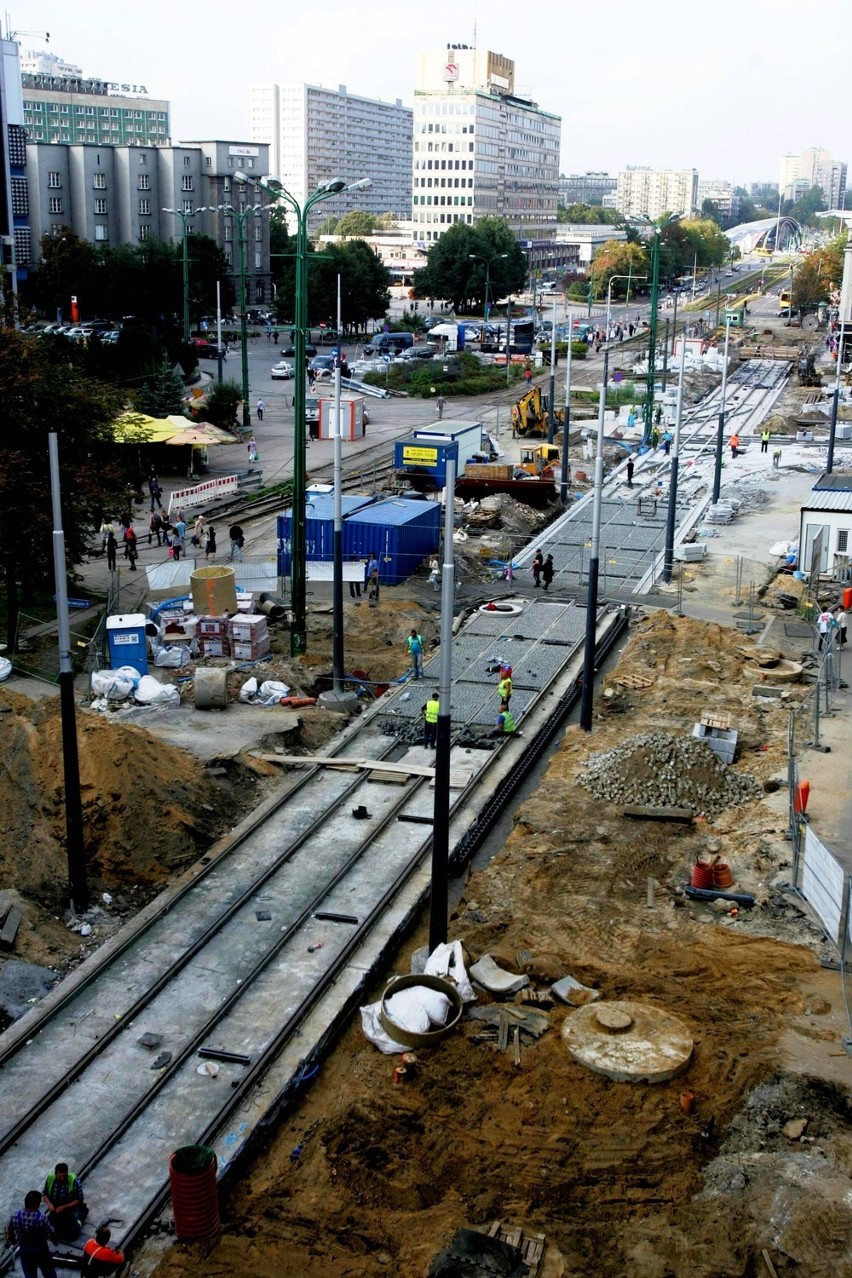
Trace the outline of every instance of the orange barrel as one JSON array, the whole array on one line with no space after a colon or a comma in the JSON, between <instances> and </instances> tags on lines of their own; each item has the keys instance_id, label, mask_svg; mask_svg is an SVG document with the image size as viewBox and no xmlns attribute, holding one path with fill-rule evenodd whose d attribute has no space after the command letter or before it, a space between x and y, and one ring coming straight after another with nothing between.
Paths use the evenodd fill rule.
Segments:
<instances>
[{"instance_id":1,"label":"orange barrel","mask_svg":"<svg viewBox=\"0 0 852 1278\"><path fill-rule=\"evenodd\" d=\"M852 607L852 587L845 587L842 594L843 609L847 611Z\"/></svg>"},{"instance_id":2,"label":"orange barrel","mask_svg":"<svg viewBox=\"0 0 852 1278\"><path fill-rule=\"evenodd\" d=\"M169 1175L176 1235L181 1241L196 1241L210 1238L219 1232L220 1226L217 1190L217 1159L214 1149L199 1145L189 1145L180 1148L170 1156Z\"/></svg>"},{"instance_id":3,"label":"orange barrel","mask_svg":"<svg viewBox=\"0 0 852 1278\"><path fill-rule=\"evenodd\" d=\"M733 874L730 865L722 862L717 862L712 868L712 884L714 888L723 889L730 887L734 883Z\"/></svg>"},{"instance_id":4,"label":"orange barrel","mask_svg":"<svg viewBox=\"0 0 852 1278\"><path fill-rule=\"evenodd\" d=\"M810 787L809 781L805 780L797 783L794 800L794 811L797 813L805 813L806 811L809 797Z\"/></svg>"}]
</instances>

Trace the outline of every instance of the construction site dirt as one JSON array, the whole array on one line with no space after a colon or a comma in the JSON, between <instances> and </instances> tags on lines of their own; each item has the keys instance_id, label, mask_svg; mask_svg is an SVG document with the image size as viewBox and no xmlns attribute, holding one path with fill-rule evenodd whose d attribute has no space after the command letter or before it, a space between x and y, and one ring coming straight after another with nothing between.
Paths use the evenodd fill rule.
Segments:
<instances>
[{"instance_id":1,"label":"construction site dirt","mask_svg":"<svg viewBox=\"0 0 852 1278\"><path fill-rule=\"evenodd\" d=\"M222 1233L208 1245L180 1245L164 1230L133 1257L133 1273L164 1278L203 1275L362 1278L389 1273L424 1278L435 1256L461 1226L486 1231L495 1219L547 1236L539 1278L772 1278L852 1278L852 1231L849 1030L840 979L822 930L789 890L788 796L784 783L789 712L804 703L810 686L794 676L774 699L752 695L767 678L766 648L789 663L802 661L803 639L785 640L782 624L757 644L728 626L639 608L616 664L600 677L591 735L570 726L533 793L516 810L510 835L487 846L455 896L449 936L462 940L471 962L488 953L505 968L528 975L549 1028L520 1042L520 1064L469 1019L440 1045L417 1052L416 1067L394 1083L399 1057L380 1055L353 1021L252 1163L244 1164L222 1192ZM81 769L94 905L87 933L61 913L65 885L58 706L5 687L0 718L0 903L24 907L15 957L63 971L74 965L280 783L281 769L255 756L269 749L315 754L337 729L336 717L308 706L284 730L276 708L235 707L211 720L206 743L193 728L191 703L172 711L79 716ZM621 1083L591 1072L570 1058L560 1031L573 1010L548 994L551 982L568 974L609 1000L639 1001L673 1013L688 1026L695 1048L686 1072L661 1084ZM437 602L424 573L412 587L385 593L378 609L346 600L347 663L375 684L392 681L408 667L404 638L417 625L429 647L438 634ZM722 782L713 757L693 762L686 794L660 760L692 739L693 726L708 713L730 721L739 735L733 782ZM291 662L279 635L268 672L309 697L330 674L331 611L311 608L310 657ZM682 892L697 858L730 864L734 891L754 897L754 909L694 902ZM694 810L688 825L625 819L618 779L639 785L629 802L659 803L650 783L666 783L666 802ZM477 538L462 544L463 581L482 582L490 575ZM509 554L540 526L519 517L495 530ZM715 587L707 570L689 565L683 607L699 587L705 603ZM394 971L409 972L411 953L427 941L425 920L398 951ZM713 600L729 615L735 592L725 582ZM236 700L243 675L231 673L228 699ZM522 1013L527 989L507 1007Z\"/></svg>"}]
</instances>

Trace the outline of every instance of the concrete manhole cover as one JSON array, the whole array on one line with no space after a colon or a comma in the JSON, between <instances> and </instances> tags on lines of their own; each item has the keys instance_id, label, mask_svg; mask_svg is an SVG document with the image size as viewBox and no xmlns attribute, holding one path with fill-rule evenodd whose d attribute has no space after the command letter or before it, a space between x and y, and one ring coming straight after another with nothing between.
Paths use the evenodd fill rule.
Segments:
<instances>
[{"instance_id":1,"label":"concrete manhole cover","mask_svg":"<svg viewBox=\"0 0 852 1278\"><path fill-rule=\"evenodd\" d=\"M573 1013L564 1023L562 1033L570 1054L578 1063L615 1081L665 1082L685 1070L691 1060L694 1044L686 1025L676 1017L657 1008L628 1001L589 1004Z\"/></svg>"}]
</instances>

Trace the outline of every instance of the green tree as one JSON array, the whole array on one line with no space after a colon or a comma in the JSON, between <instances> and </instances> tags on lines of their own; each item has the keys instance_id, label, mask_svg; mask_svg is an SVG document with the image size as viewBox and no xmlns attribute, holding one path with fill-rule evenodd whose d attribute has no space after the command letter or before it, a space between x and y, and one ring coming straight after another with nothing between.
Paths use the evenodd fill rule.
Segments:
<instances>
[{"instance_id":1,"label":"green tree","mask_svg":"<svg viewBox=\"0 0 852 1278\"><path fill-rule=\"evenodd\" d=\"M590 205L583 203L575 203L568 206L558 205L557 210L557 222L562 223L585 224L604 224L617 225L623 221L623 215L616 210L604 208L598 205Z\"/></svg>"},{"instance_id":2,"label":"green tree","mask_svg":"<svg viewBox=\"0 0 852 1278\"><path fill-rule=\"evenodd\" d=\"M136 405L139 411L157 418L163 418L171 414L182 414L184 386L181 378L168 363L163 362L156 374L145 381L136 396Z\"/></svg>"},{"instance_id":3,"label":"green tree","mask_svg":"<svg viewBox=\"0 0 852 1278\"><path fill-rule=\"evenodd\" d=\"M527 273L526 260L522 250L501 217L484 217L474 227L464 223L454 223L429 251L426 266L415 273L414 283L417 296L450 299L456 312L481 311L485 298L486 269L489 277L489 297L494 300L524 291Z\"/></svg>"},{"instance_id":4,"label":"green tree","mask_svg":"<svg viewBox=\"0 0 852 1278\"><path fill-rule=\"evenodd\" d=\"M337 225L336 234L340 236L365 236L374 233L376 218L362 210L350 210L341 217Z\"/></svg>"},{"instance_id":5,"label":"green tree","mask_svg":"<svg viewBox=\"0 0 852 1278\"><path fill-rule=\"evenodd\" d=\"M282 209L276 208L270 215L270 233L271 275L275 287L276 315L279 322L292 323L295 315L294 299L295 295L295 238L288 233L286 217ZM324 234L322 226L319 231Z\"/></svg>"},{"instance_id":6,"label":"green tree","mask_svg":"<svg viewBox=\"0 0 852 1278\"><path fill-rule=\"evenodd\" d=\"M202 316L216 314L217 282L220 286L221 308L224 315L230 313L235 303L235 289L224 252L212 237L194 233L188 239L190 314L198 321Z\"/></svg>"},{"instance_id":7,"label":"green tree","mask_svg":"<svg viewBox=\"0 0 852 1278\"><path fill-rule=\"evenodd\" d=\"M592 263L591 278L595 295L599 297L606 295L610 280L614 275L638 277L643 276L650 278L650 268L648 254L642 246L624 241L607 241L596 254ZM628 281L620 278L613 286L612 296L621 296L625 294Z\"/></svg>"},{"instance_id":8,"label":"green tree","mask_svg":"<svg viewBox=\"0 0 852 1278\"><path fill-rule=\"evenodd\" d=\"M326 235L336 235L338 224L340 219L332 215L328 215L321 223L318 228L317 235L321 236Z\"/></svg>"},{"instance_id":9,"label":"green tree","mask_svg":"<svg viewBox=\"0 0 852 1278\"><path fill-rule=\"evenodd\" d=\"M242 400L242 390L240 385L233 381L225 381L221 384L217 383L209 390L206 404L197 414L199 420L206 420L226 429L233 427L236 422L238 405Z\"/></svg>"},{"instance_id":10,"label":"green tree","mask_svg":"<svg viewBox=\"0 0 852 1278\"><path fill-rule=\"evenodd\" d=\"M819 220L815 216L817 212L827 210L827 205L822 187L816 185L811 187L790 206L790 215L801 224L815 226L819 224Z\"/></svg>"},{"instance_id":11,"label":"green tree","mask_svg":"<svg viewBox=\"0 0 852 1278\"><path fill-rule=\"evenodd\" d=\"M40 246L42 256L37 268L28 271L28 279L22 291L24 296L52 319L60 308L66 322L70 322L71 297L76 295L83 314L95 318L99 312L91 305L101 285L98 279L100 256L95 246L77 236L69 227L59 227L56 235L41 237Z\"/></svg>"},{"instance_id":12,"label":"green tree","mask_svg":"<svg viewBox=\"0 0 852 1278\"><path fill-rule=\"evenodd\" d=\"M119 445L112 445L112 424L122 408L122 396L113 389L83 375L60 343L51 343L7 329L0 334L0 462L0 558L6 593L6 640L12 649L17 633L19 589L49 588L53 580L51 503L48 458L48 432L58 433L66 556L71 571L85 557L93 528L124 487Z\"/></svg>"},{"instance_id":13,"label":"green tree","mask_svg":"<svg viewBox=\"0 0 852 1278\"><path fill-rule=\"evenodd\" d=\"M341 321L346 328L363 329L367 320L383 317L386 313L390 302L389 286L392 277L373 249L361 239L352 239L328 246L323 254L314 258L309 264L309 286L308 299L309 323L327 322L331 328L336 325L337 303L337 275L341 280Z\"/></svg>"},{"instance_id":14,"label":"green tree","mask_svg":"<svg viewBox=\"0 0 852 1278\"><path fill-rule=\"evenodd\" d=\"M833 240L825 247L811 252L802 262L794 274L793 285L793 302L797 309L809 309L821 302L828 301L831 293L839 288L842 280L844 251L846 239L845 233Z\"/></svg>"}]
</instances>

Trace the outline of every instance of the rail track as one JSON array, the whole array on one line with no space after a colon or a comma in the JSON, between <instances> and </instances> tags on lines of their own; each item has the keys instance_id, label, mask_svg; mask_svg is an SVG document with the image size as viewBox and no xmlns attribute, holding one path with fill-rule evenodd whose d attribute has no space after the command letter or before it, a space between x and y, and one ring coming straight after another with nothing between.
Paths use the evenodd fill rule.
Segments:
<instances>
[{"instance_id":1,"label":"rail track","mask_svg":"<svg viewBox=\"0 0 852 1278\"><path fill-rule=\"evenodd\" d=\"M166 1201L168 1155L181 1143L213 1141L255 1098L272 1061L289 1047L299 1052L299 1038L320 1000L342 977L356 950L382 925L388 908L429 852L433 801L427 778L413 774L404 787L377 785L366 774L324 770L308 765L306 773L162 904L49 1004L0 1038L0 1195L9 1211L45 1164L45 1150L59 1151L85 1179L88 1199L116 1221L124 1246L132 1246ZM390 763L412 749L384 733L378 708L344 738L337 752L342 763L359 755ZM460 728L492 718L493 680L462 661L454 695L469 708L457 717ZM578 613L555 670L580 647L583 614L569 605L547 605L562 634L564 613ZM462 810L470 790L454 789L450 816L460 830L470 824ZM491 647L488 627L511 624L502 618L483 621L472 643L479 654ZM477 780L500 765L501 748L478 752ZM518 693L529 713L550 686L550 680ZM198 1071L211 1057L219 1069L216 1077ZM504 776L501 792L508 803L513 789ZM310 1053L298 1072L312 1069ZM471 752L454 755L454 767Z\"/></svg>"}]
</instances>

